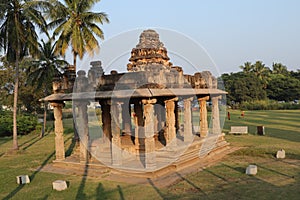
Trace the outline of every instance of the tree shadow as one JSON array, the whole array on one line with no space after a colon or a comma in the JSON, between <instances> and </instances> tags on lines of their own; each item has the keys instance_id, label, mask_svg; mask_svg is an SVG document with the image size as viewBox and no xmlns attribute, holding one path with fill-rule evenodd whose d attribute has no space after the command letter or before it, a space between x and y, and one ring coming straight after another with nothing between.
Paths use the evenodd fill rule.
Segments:
<instances>
[{"instance_id":1,"label":"tree shadow","mask_svg":"<svg viewBox=\"0 0 300 200\"><path fill-rule=\"evenodd\" d=\"M122 189L120 185L117 186L120 197L121 200L125 200L124 195Z\"/></svg>"},{"instance_id":2,"label":"tree shadow","mask_svg":"<svg viewBox=\"0 0 300 200\"><path fill-rule=\"evenodd\" d=\"M37 170L33 172L30 176L30 181L32 182L37 174L39 173L52 157L54 156L55 152L55 151L49 155L43 162ZM9 194L5 197L2 199L6 200L10 199L18 193L25 185L26 184L22 184L20 185Z\"/></svg>"},{"instance_id":3,"label":"tree shadow","mask_svg":"<svg viewBox=\"0 0 300 200\"><path fill-rule=\"evenodd\" d=\"M96 190L96 200L104 200L108 199L106 195L105 189L104 188L102 184L103 183L99 183Z\"/></svg>"},{"instance_id":4,"label":"tree shadow","mask_svg":"<svg viewBox=\"0 0 300 200\"><path fill-rule=\"evenodd\" d=\"M19 144L19 147L21 147L25 145L30 142L32 142L32 140L34 140L38 138L39 136L40 135L36 135L35 137L28 139L30 140L25 141L21 144Z\"/></svg>"},{"instance_id":5,"label":"tree shadow","mask_svg":"<svg viewBox=\"0 0 300 200\"><path fill-rule=\"evenodd\" d=\"M44 137L40 137L38 136L34 138L35 140L34 141L30 140L33 141L26 146L21 149L26 150L27 149L36 143L41 140L45 137L47 136L45 134ZM27 141L26 144L28 143Z\"/></svg>"},{"instance_id":6,"label":"tree shadow","mask_svg":"<svg viewBox=\"0 0 300 200\"><path fill-rule=\"evenodd\" d=\"M76 140L73 138L71 143L65 153L66 158L67 157L71 155L76 145Z\"/></svg>"},{"instance_id":7,"label":"tree shadow","mask_svg":"<svg viewBox=\"0 0 300 200\"><path fill-rule=\"evenodd\" d=\"M180 173L176 172L176 173L180 178L182 180L186 182L199 192L206 196L208 195L199 187L189 180L181 175Z\"/></svg>"},{"instance_id":8,"label":"tree shadow","mask_svg":"<svg viewBox=\"0 0 300 200\"><path fill-rule=\"evenodd\" d=\"M225 178L215 173L210 170L206 169L202 170L206 172L207 172L220 179L223 180L223 181L228 183L229 181Z\"/></svg>"},{"instance_id":9,"label":"tree shadow","mask_svg":"<svg viewBox=\"0 0 300 200\"><path fill-rule=\"evenodd\" d=\"M147 178L147 180L151 186L152 186L162 199L166 199L166 196L157 188L159 187L156 187L152 180L149 178Z\"/></svg>"}]
</instances>

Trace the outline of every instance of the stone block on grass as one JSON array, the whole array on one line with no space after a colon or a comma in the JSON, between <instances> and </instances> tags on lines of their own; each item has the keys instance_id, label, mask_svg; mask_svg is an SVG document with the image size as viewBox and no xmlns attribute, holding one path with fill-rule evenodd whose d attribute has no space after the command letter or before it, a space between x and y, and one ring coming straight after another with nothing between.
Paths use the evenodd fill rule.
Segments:
<instances>
[{"instance_id":1,"label":"stone block on grass","mask_svg":"<svg viewBox=\"0 0 300 200\"><path fill-rule=\"evenodd\" d=\"M255 165L249 165L246 169L246 174L249 175L256 175L257 173L257 166Z\"/></svg>"},{"instance_id":2,"label":"stone block on grass","mask_svg":"<svg viewBox=\"0 0 300 200\"><path fill-rule=\"evenodd\" d=\"M282 150L277 151L276 158L279 159L284 159L285 157L285 150L281 149Z\"/></svg>"},{"instance_id":3,"label":"stone block on grass","mask_svg":"<svg viewBox=\"0 0 300 200\"><path fill-rule=\"evenodd\" d=\"M58 191L62 191L66 189L67 189L67 185L66 181L61 180L57 180L52 183L53 187L53 189Z\"/></svg>"},{"instance_id":4,"label":"stone block on grass","mask_svg":"<svg viewBox=\"0 0 300 200\"><path fill-rule=\"evenodd\" d=\"M17 183L20 184L25 184L30 183L30 179L28 175L20 175L16 177L17 179Z\"/></svg>"}]
</instances>

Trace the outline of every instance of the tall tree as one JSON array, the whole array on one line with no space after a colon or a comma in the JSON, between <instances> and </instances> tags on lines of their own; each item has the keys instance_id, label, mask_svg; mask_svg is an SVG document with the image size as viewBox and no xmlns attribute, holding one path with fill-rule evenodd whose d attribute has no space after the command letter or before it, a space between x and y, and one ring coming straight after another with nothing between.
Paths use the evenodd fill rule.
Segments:
<instances>
[{"instance_id":1,"label":"tall tree","mask_svg":"<svg viewBox=\"0 0 300 200\"><path fill-rule=\"evenodd\" d=\"M249 73L253 71L253 66L251 62L245 62L243 66L242 64L240 67L240 69L242 69L244 73Z\"/></svg>"},{"instance_id":2,"label":"tall tree","mask_svg":"<svg viewBox=\"0 0 300 200\"><path fill-rule=\"evenodd\" d=\"M37 39L38 37L36 33L35 25L39 27L41 30L45 30L45 21L42 15L38 10L40 6L37 1L11 0L1 0L0 3L0 44L1 49L5 52L7 59L15 68L14 98L13 115L13 149L18 150L17 131L17 105L18 97L19 75L19 63L22 58L29 53L34 56L37 52L37 48L38 44Z\"/></svg>"},{"instance_id":3,"label":"tall tree","mask_svg":"<svg viewBox=\"0 0 300 200\"><path fill-rule=\"evenodd\" d=\"M28 73L29 73L27 80L29 84L35 86L37 91L43 90L45 96L49 95L51 91L53 77L61 75L61 71L66 67L68 63L65 60L59 59L59 57L54 53L55 43L53 44L51 40L49 40L45 43L42 39L40 44L39 42L39 55L37 59L33 60L29 63ZM47 107L48 107L47 102L44 102L44 113L43 128L41 133L41 137L45 136L44 135L46 125Z\"/></svg>"},{"instance_id":4,"label":"tall tree","mask_svg":"<svg viewBox=\"0 0 300 200\"><path fill-rule=\"evenodd\" d=\"M86 52L87 52L93 56L94 52L99 50L99 44L95 36L99 37L100 39L104 39L103 31L101 29L97 24L109 23L107 16L104 12L92 12L90 11L92 7L96 3L101 1L99 0L66 0L60 1L56 0L52 0L52 7L47 14L47 17L53 20L49 24L50 29L55 28L54 32L54 36L59 35L57 42L55 51L63 56L64 56L70 44L72 50L73 56L73 64L76 71L76 60L78 55L81 60Z\"/></svg>"},{"instance_id":5,"label":"tall tree","mask_svg":"<svg viewBox=\"0 0 300 200\"><path fill-rule=\"evenodd\" d=\"M272 71L273 74L277 74L288 75L289 73L289 71L288 71L286 66L281 63L273 63L272 66L273 70Z\"/></svg>"}]
</instances>

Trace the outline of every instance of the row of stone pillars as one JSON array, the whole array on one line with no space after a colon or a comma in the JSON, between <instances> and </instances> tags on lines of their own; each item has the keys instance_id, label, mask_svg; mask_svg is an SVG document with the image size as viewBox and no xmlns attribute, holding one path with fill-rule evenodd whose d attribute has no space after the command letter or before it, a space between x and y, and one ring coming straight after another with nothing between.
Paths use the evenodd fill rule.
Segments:
<instances>
[{"instance_id":1,"label":"row of stone pillars","mask_svg":"<svg viewBox=\"0 0 300 200\"><path fill-rule=\"evenodd\" d=\"M171 150L176 147L176 133L178 128L178 112L177 107L178 97L161 101L157 101L157 99L137 99L133 100L135 116L134 115L135 128L134 132L135 138L135 147L138 154L144 154L145 168L150 169L155 167L156 159L154 134L159 131L164 129L165 145ZM111 142L112 161L112 165L122 165L121 142L121 120L123 123L123 128L125 132L131 132L131 114L128 113L131 109L129 105L124 104L110 100L100 100L100 103L102 111L103 137L106 138L107 142ZM87 103L78 101L74 103L78 108L78 115L76 123L80 134L80 161L86 162L89 158L89 142L88 126ZM63 102L56 102L51 104L54 108L55 126L55 138L56 160L64 160L65 156L63 132L62 114ZM191 113L193 97L184 98L184 128L183 135L184 141L192 141L193 137L192 112ZM198 97L200 108L200 137L206 137L208 133L207 111L206 104L210 96ZM219 108L218 101L222 96L212 96L212 133L220 133ZM128 108L123 107L128 105Z\"/></svg>"}]
</instances>

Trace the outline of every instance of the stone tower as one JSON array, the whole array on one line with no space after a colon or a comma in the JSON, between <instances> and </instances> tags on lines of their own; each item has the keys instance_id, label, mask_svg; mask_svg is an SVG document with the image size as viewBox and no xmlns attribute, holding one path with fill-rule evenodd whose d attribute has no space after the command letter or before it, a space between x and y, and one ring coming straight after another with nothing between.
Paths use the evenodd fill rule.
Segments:
<instances>
[{"instance_id":1,"label":"stone tower","mask_svg":"<svg viewBox=\"0 0 300 200\"><path fill-rule=\"evenodd\" d=\"M143 31L140 36L139 42L136 46L136 48L133 48L131 52L131 56L129 60L131 62L127 65L127 69L129 72L144 71L156 71L163 70L170 71L172 64L173 63L169 62L170 59L167 54L167 50L164 46L164 45L159 39L159 35L156 31L149 29L144 31Z\"/></svg>"}]
</instances>

